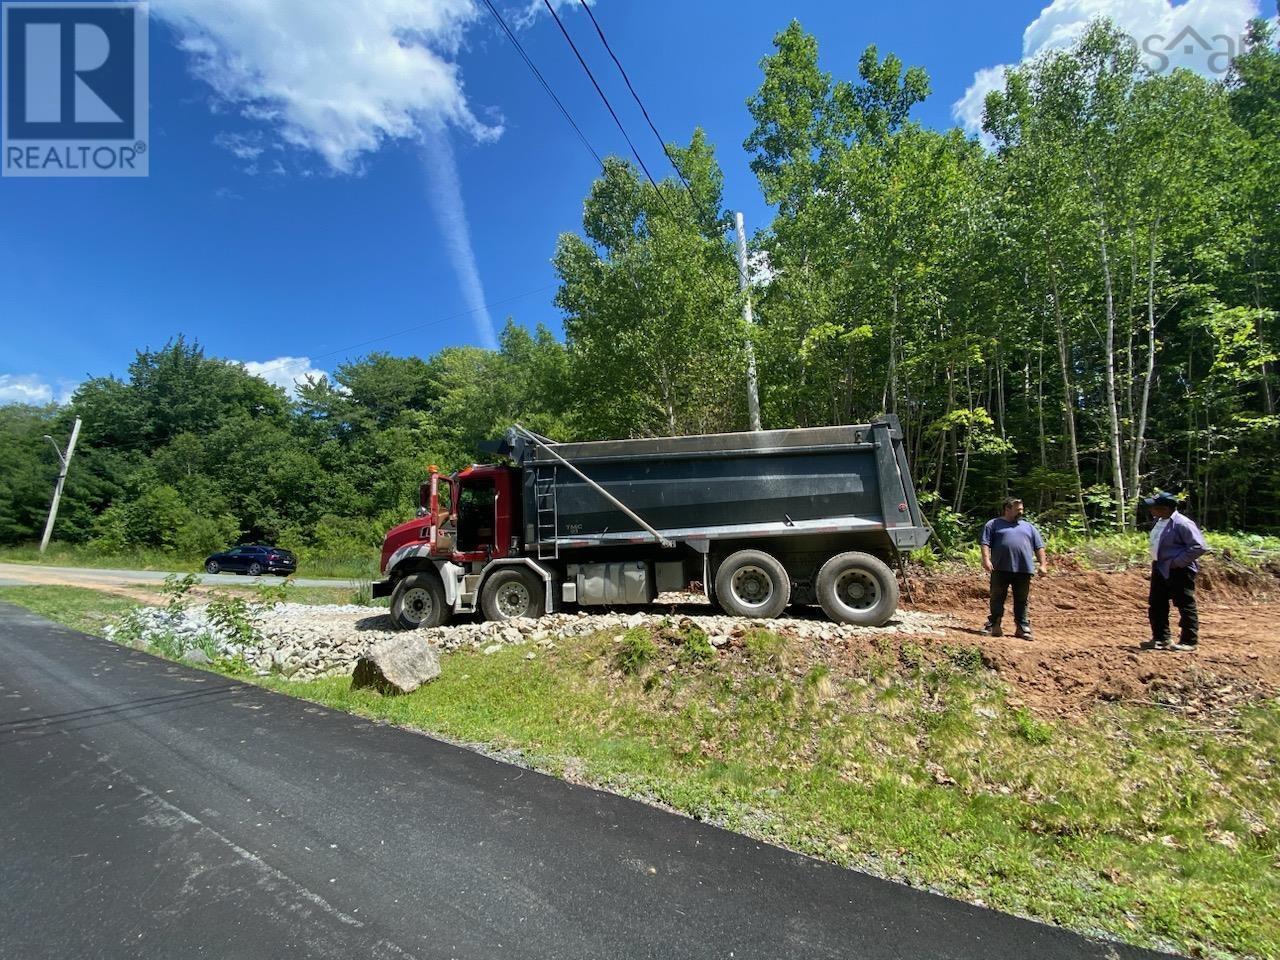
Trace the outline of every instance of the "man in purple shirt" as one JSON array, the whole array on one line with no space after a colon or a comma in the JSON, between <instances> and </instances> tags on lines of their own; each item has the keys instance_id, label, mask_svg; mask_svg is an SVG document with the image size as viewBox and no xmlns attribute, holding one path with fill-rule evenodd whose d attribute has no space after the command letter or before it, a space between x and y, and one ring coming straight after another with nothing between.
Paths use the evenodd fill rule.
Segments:
<instances>
[{"instance_id":1,"label":"man in purple shirt","mask_svg":"<svg viewBox=\"0 0 1280 960\"><path fill-rule=\"evenodd\" d=\"M1047 559L1042 538L1035 526L1023 519L1024 507L1021 499L1007 498L1002 505L1002 513L985 524L979 540L984 570L990 574L989 617L981 632L985 635L1000 636L1005 603L1008 592L1012 588L1016 637L1030 640L1033 636L1029 620L1029 591L1038 558L1042 576L1047 570Z\"/></svg>"},{"instance_id":2,"label":"man in purple shirt","mask_svg":"<svg viewBox=\"0 0 1280 960\"><path fill-rule=\"evenodd\" d=\"M1206 553L1208 548L1197 525L1178 511L1176 497L1164 492L1143 500L1156 521L1150 535L1151 571L1148 617L1152 633L1152 639L1140 645L1145 649L1171 649L1181 651L1195 651L1198 641L1198 616L1195 597L1195 584L1198 571L1197 558ZM1171 602L1180 612L1180 641L1174 645L1170 643L1169 606Z\"/></svg>"}]
</instances>

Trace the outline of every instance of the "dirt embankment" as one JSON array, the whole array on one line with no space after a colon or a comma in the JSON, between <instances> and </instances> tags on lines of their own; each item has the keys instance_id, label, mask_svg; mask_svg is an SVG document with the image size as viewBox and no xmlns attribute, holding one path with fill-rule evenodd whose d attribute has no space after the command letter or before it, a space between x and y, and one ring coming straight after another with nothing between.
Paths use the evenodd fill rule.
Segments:
<instances>
[{"instance_id":1,"label":"dirt embankment","mask_svg":"<svg viewBox=\"0 0 1280 960\"><path fill-rule=\"evenodd\" d=\"M986 575L954 571L911 575L914 609L951 615L950 637L980 646L986 659L1031 707L1057 713L1074 713L1099 700L1159 703L1192 714L1211 711L1255 698L1280 695L1280 578L1274 573L1231 568L1209 560L1199 579L1200 649L1193 653L1140 650L1139 644L1150 636L1147 618L1148 573L1143 568L1109 573L1079 569L1065 562L1033 584L1031 602L1034 640L982 637L978 632L987 615ZM1011 630L1011 605L1006 608L1005 628ZM1177 612L1171 609L1171 625L1176 636Z\"/></svg>"}]
</instances>

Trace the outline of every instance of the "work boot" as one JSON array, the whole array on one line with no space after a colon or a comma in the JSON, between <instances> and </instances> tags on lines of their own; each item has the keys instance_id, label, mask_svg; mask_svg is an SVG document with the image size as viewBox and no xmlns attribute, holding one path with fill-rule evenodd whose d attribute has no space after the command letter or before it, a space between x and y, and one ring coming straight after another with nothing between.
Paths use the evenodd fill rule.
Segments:
<instances>
[{"instance_id":1,"label":"work boot","mask_svg":"<svg viewBox=\"0 0 1280 960\"><path fill-rule=\"evenodd\" d=\"M1015 632L1015 638L1029 640L1033 640L1033 633L1031 627L1029 626L1019 626Z\"/></svg>"},{"instance_id":2,"label":"work boot","mask_svg":"<svg viewBox=\"0 0 1280 960\"><path fill-rule=\"evenodd\" d=\"M1163 650L1170 649L1170 641L1166 638L1154 638L1140 643L1140 649L1147 650Z\"/></svg>"},{"instance_id":3,"label":"work boot","mask_svg":"<svg viewBox=\"0 0 1280 960\"><path fill-rule=\"evenodd\" d=\"M1180 652L1195 652L1198 648L1198 643L1194 642L1190 643L1183 641L1173 644L1169 649Z\"/></svg>"},{"instance_id":4,"label":"work boot","mask_svg":"<svg viewBox=\"0 0 1280 960\"><path fill-rule=\"evenodd\" d=\"M994 624L988 621L980 631L981 635L986 636L999 637L1003 635L1001 624Z\"/></svg>"}]
</instances>

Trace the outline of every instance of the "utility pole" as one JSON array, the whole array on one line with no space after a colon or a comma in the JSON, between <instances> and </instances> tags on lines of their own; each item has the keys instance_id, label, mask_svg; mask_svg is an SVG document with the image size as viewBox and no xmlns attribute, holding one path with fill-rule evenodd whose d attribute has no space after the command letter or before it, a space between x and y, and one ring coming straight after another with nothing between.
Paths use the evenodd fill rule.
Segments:
<instances>
[{"instance_id":1,"label":"utility pole","mask_svg":"<svg viewBox=\"0 0 1280 960\"><path fill-rule=\"evenodd\" d=\"M51 436L45 434L44 438L52 444L59 458L61 466L57 479L49 514L40 547L40 554L44 553L49 543L56 519L60 498L62 494L68 470L70 460L73 455L81 425L81 420L78 416L74 422L73 428L65 456Z\"/></svg>"},{"instance_id":2,"label":"utility pole","mask_svg":"<svg viewBox=\"0 0 1280 960\"><path fill-rule=\"evenodd\" d=\"M747 367L748 407L750 428L753 432L762 430L756 366L753 342L751 338L751 329L754 325L749 286L749 275L743 213L735 212L740 287L743 297L743 318L748 330L746 345Z\"/></svg>"}]
</instances>

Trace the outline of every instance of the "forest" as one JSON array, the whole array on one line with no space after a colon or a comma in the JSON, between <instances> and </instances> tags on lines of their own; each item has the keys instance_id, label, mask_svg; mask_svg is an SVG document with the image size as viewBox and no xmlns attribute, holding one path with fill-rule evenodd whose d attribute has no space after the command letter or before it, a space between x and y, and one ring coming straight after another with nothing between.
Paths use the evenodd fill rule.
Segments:
<instances>
[{"instance_id":1,"label":"forest","mask_svg":"<svg viewBox=\"0 0 1280 960\"><path fill-rule=\"evenodd\" d=\"M1148 73L1131 41L1101 20L1072 48L1020 66L987 101L984 138L920 126L911 111L931 93L927 70L867 47L853 77L834 77L820 69L818 40L794 22L777 35L746 105L755 126L743 146L774 219L751 239L753 326L744 324L732 228L715 147L697 130L686 145L670 145L679 175L652 185L626 160L610 157L587 192L581 229L564 231L553 254L564 336L508 320L497 351L454 345L427 357L370 353L289 395L231 362L208 356L187 330L157 349L139 349L125 376L86 380L66 405L0 407L0 544L38 540L58 465L45 433L64 441L76 416L84 422L54 538L114 553L157 547L187 558L236 541L268 541L320 554L372 552L386 527L410 515L428 464L451 469L481 458L477 445L515 422L560 440L746 430L747 346L754 352L765 429L863 422L887 412L902 418L921 501L939 529L963 531L1012 493L1039 522L1085 535L1136 528L1138 497L1159 487L1186 497L1187 511L1209 528L1272 532L1280 528L1276 347L1280 337L1280 51L1273 27L1257 20L1230 72L1219 82L1185 71Z\"/></svg>"}]
</instances>

